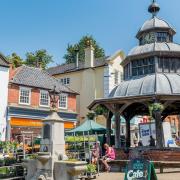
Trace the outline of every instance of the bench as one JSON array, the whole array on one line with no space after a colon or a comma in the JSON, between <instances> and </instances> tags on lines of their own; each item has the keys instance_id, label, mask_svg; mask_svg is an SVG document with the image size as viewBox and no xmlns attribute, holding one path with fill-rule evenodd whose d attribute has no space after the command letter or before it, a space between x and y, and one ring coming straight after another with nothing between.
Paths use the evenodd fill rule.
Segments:
<instances>
[{"instance_id":1,"label":"bench","mask_svg":"<svg viewBox=\"0 0 180 180\"><path fill-rule=\"evenodd\" d=\"M163 173L163 169L166 168L166 169L169 168L180 168L180 161L150 161L153 162L154 165L156 169L160 169L160 173ZM123 168L124 170L127 164L130 160L113 160L107 163L111 166L112 171L118 172L123 170Z\"/></svg>"}]
</instances>

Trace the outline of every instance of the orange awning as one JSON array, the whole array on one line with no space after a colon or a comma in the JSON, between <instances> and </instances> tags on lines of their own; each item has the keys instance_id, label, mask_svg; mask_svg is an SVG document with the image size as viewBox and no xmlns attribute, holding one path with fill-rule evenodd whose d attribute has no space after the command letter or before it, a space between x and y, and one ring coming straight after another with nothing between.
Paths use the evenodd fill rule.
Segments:
<instances>
[{"instance_id":1,"label":"orange awning","mask_svg":"<svg viewBox=\"0 0 180 180\"><path fill-rule=\"evenodd\" d=\"M43 123L42 125L42 120L28 119L22 118L18 118L12 117L10 121L10 125L13 126L19 126L17 127L21 126L34 127L42 127ZM64 127L66 129L70 129L74 128L74 123L72 122L65 122Z\"/></svg>"}]
</instances>

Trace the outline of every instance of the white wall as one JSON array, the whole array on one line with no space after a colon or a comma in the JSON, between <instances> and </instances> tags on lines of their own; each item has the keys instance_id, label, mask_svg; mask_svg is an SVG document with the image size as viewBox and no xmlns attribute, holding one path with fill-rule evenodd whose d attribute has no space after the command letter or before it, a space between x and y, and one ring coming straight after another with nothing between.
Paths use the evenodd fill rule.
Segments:
<instances>
[{"instance_id":1,"label":"white wall","mask_svg":"<svg viewBox=\"0 0 180 180\"><path fill-rule=\"evenodd\" d=\"M122 62L122 58L119 56L118 56L112 60L114 62L112 63L111 63L107 66L105 66L104 71L104 97L108 97L108 96L113 89L115 87L120 84L122 80L121 77L122 72L123 74L123 69L121 65L119 64ZM118 77L118 84L115 84L115 71L119 72L118 75L119 79Z\"/></svg>"},{"instance_id":2,"label":"white wall","mask_svg":"<svg viewBox=\"0 0 180 180\"><path fill-rule=\"evenodd\" d=\"M0 134L1 132L0 140L5 140L6 128L6 112L7 108L8 94L8 89L9 73L9 69L5 67L1 67L0 65Z\"/></svg>"}]
</instances>

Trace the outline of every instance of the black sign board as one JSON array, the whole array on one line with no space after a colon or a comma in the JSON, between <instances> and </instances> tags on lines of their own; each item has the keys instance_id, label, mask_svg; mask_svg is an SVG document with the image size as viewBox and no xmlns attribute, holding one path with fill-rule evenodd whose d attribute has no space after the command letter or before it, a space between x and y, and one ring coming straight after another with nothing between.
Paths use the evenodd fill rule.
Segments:
<instances>
[{"instance_id":1,"label":"black sign board","mask_svg":"<svg viewBox=\"0 0 180 180\"><path fill-rule=\"evenodd\" d=\"M126 168L126 171L124 180L157 180L157 178L154 167L153 163L144 159L136 158L138 159L132 159L128 164Z\"/></svg>"}]
</instances>

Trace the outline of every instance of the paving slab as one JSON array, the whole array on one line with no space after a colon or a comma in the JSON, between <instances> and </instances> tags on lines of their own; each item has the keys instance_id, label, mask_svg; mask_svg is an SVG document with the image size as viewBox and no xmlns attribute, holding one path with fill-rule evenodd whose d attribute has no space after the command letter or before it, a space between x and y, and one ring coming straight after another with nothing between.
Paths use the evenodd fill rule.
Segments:
<instances>
[{"instance_id":1,"label":"paving slab","mask_svg":"<svg viewBox=\"0 0 180 180\"><path fill-rule=\"evenodd\" d=\"M161 174L157 171L157 174L158 180L180 180L180 170L178 169L179 170L173 169L169 170L165 170L165 172ZM97 176L97 180L124 180L124 173L117 173L111 172L109 173L101 173L99 174L101 175Z\"/></svg>"}]
</instances>

